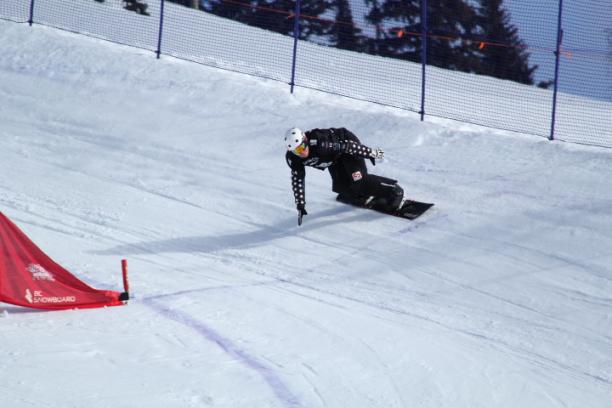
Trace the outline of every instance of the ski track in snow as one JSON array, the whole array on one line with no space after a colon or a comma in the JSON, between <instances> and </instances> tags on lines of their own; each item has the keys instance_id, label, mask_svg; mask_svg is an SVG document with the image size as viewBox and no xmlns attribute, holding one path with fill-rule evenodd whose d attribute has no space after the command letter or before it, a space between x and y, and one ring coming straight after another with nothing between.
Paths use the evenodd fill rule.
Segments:
<instances>
[{"instance_id":1,"label":"ski track in snow","mask_svg":"<svg viewBox=\"0 0 612 408\"><path fill-rule=\"evenodd\" d=\"M292 393L288 387L275 372L234 344L229 339L225 338L204 324L185 313L177 310L173 310L158 304L154 297L143 300L144 304L156 312L171 320L178 322L194 330L202 336L222 349L226 353L240 361L250 369L254 370L262 377L285 407L301 407L298 398Z\"/></svg>"}]
</instances>

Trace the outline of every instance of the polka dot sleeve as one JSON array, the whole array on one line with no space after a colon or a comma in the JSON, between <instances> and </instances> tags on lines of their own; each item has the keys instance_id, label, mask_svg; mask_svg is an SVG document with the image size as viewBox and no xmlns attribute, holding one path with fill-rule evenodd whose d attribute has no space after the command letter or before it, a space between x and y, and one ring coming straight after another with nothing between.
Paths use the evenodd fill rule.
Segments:
<instances>
[{"instance_id":1,"label":"polka dot sleeve","mask_svg":"<svg viewBox=\"0 0 612 408\"><path fill-rule=\"evenodd\" d=\"M305 179L304 174L299 172L293 169L291 172L292 183L292 187L296 205L305 206L305 182L304 184Z\"/></svg>"},{"instance_id":2,"label":"polka dot sleeve","mask_svg":"<svg viewBox=\"0 0 612 408\"><path fill-rule=\"evenodd\" d=\"M372 149L366 146L350 140L347 140L343 142L344 152L345 153L355 156L367 158L371 157Z\"/></svg>"}]
</instances>

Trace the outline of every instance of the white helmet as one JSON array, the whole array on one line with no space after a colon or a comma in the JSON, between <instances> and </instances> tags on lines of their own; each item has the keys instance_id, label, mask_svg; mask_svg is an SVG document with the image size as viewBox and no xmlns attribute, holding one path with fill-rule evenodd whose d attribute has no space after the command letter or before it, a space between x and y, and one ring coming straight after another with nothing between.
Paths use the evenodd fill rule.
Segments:
<instances>
[{"instance_id":1,"label":"white helmet","mask_svg":"<svg viewBox=\"0 0 612 408\"><path fill-rule=\"evenodd\" d=\"M304 132L300 128L295 127L286 131L284 139L285 145L288 151L292 151L296 149L299 145L303 143L305 136Z\"/></svg>"}]
</instances>

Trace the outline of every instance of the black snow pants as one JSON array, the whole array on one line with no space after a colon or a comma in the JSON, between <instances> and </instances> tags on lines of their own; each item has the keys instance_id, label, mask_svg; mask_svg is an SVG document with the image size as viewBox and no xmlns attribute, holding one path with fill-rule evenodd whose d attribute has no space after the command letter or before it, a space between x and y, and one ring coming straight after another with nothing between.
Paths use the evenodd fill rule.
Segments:
<instances>
[{"instance_id":1,"label":"black snow pants","mask_svg":"<svg viewBox=\"0 0 612 408\"><path fill-rule=\"evenodd\" d=\"M387 210L395 210L400 203L403 197L403 189L398 185L396 180L368 173L365 160L364 158L348 155L342 155L335 163L328 168L332 179L332 190L339 194L338 199L342 201L348 201L358 205L379 206ZM359 142L355 135L356 142Z\"/></svg>"}]
</instances>

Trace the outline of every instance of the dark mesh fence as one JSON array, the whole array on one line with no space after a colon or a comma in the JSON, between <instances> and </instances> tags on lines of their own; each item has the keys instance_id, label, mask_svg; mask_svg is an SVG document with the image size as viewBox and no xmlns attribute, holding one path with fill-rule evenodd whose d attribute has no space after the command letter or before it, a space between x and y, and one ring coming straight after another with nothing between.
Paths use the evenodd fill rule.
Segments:
<instances>
[{"instance_id":1,"label":"dark mesh fence","mask_svg":"<svg viewBox=\"0 0 612 408\"><path fill-rule=\"evenodd\" d=\"M74 31L120 43L150 50L156 50L159 25L159 2L153 2L148 4L145 14L125 10L125 2L118 0L35 0L35 6L33 16L34 22L71 31Z\"/></svg>"},{"instance_id":2,"label":"dark mesh fence","mask_svg":"<svg viewBox=\"0 0 612 408\"><path fill-rule=\"evenodd\" d=\"M563 14L563 38L560 56L559 89L555 137L562 140L599 145L612 145L612 54L612 47L608 48L607 30L612 29L612 0L590 1L588 7L581 6L575 2L564 2ZM576 112L589 112L586 116ZM603 104L599 102L607 100L608 104Z\"/></svg>"},{"instance_id":3,"label":"dark mesh fence","mask_svg":"<svg viewBox=\"0 0 612 408\"><path fill-rule=\"evenodd\" d=\"M261 41L263 29L246 24L236 24L235 20L220 17L208 12L198 10L175 3L166 1L162 43L161 48L163 53L217 67L286 82L290 82L291 74L293 41L291 37L266 31L266 41ZM221 4L234 8L236 13L231 16L236 19L244 12L250 10L249 2L241 0L223 0ZM286 14L269 13L265 16L260 17L258 21L266 21L265 18L287 18Z\"/></svg>"},{"instance_id":4,"label":"dark mesh fence","mask_svg":"<svg viewBox=\"0 0 612 408\"><path fill-rule=\"evenodd\" d=\"M420 58L417 51L415 55L412 43L419 40L418 34L399 33L397 24L379 21L376 10L381 6L375 1L358 1L339 0L333 3L311 2L323 6L316 8L312 5L302 8L300 18L300 38L307 40L299 45L295 84L301 86L318 89L328 92L419 112L420 108L421 92L421 68L419 64ZM391 45L397 51L392 57Z\"/></svg>"},{"instance_id":5,"label":"dark mesh fence","mask_svg":"<svg viewBox=\"0 0 612 408\"><path fill-rule=\"evenodd\" d=\"M34 22L94 36L217 67L281 81L294 86L305 87L436 116L575 142L612 147L612 0L585 2L565 2L562 15L563 40L557 54L560 0L529 2L520 0L332 0L220 0L0 0L0 17L21 22L28 21L32 4Z\"/></svg>"},{"instance_id":6,"label":"dark mesh fence","mask_svg":"<svg viewBox=\"0 0 612 408\"><path fill-rule=\"evenodd\" d=\"M0 0L0 18L2 18L18 22L25 22L29 20L30 1L20 1Z\"/></svg>"},{"instance_id":7,"label":"dark mesh fence","mask_svg":"<svg viewBox=\"0 0 612 408\"><path fill-rule=\"evenodd\" d=\"M543 78L554 79L554 72L557 14L557 1L546 0L530 2L508 0L504 2L481 2L472 7L466 7L466 3L459 1L446 3L429 0L428 27L428 65L444 69L428 69L426 113L494 127L546 136L550 133L553 92L551 87L547 89L538 88L534 77L535 65L532 61L536 59L546 71ZM515 20L533 29L528 38L524 38L514 24ZM461 16L459 25L451 25L449 16ZM543 17L550 22L548 29L539 23ZM436 90L443 90L442 94L437 95Z\"/></svg>"}]
</instances>

